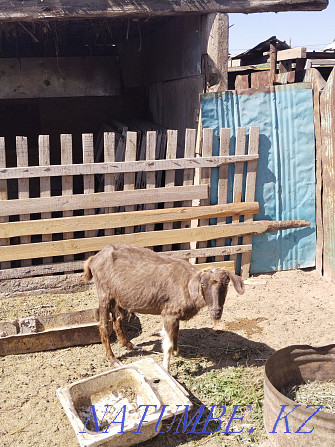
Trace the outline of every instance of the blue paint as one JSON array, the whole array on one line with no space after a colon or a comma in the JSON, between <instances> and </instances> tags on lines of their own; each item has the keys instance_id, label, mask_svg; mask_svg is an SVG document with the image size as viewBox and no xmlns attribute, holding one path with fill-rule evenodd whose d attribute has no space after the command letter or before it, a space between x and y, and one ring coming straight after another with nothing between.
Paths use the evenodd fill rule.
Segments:
<instances>
[{"instance_id":1,"label":"blue paint","mask_svg":"<svg viewBox=\"0 0 335 447\"><path fill-rule=\"evenodd\" d=\"M257 273L315 266L316 225L315 220L315 144L313 114L313 98L310 84L300 83L299 84L276 86L272 91L268 88L248 90L249 95L232 91L222 93L201 95L202 123L204 128L210 127L214 128L214 136L213 155L219 155L219 129L223 127L231 127L231 153L235 152L236 127L245 127L260 126L260 140L256 190L256 200L260 205L260 211L254 220L285 220L304 219L311 222L311 227L281 231L254 236L250 273ZM211 204L217 203L218 169L212 175ZM228 200L232 201L232 189L233 167L230 166Z\"/></svg>"}]
</instances>

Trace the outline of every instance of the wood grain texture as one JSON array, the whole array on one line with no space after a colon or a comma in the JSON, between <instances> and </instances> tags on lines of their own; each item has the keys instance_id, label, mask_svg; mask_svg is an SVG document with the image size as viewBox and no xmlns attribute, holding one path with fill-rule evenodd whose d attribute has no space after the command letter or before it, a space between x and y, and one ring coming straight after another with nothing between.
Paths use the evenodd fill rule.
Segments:
<instances>
[{"instance_id":1,"label":"wood grain texture","mask_svg":"<svg viewBox=\"0 0 335 447\"><path fill-rule=\"evenodd\" d=\"M104 135L104 161L107 162L111 162L111 163L115 162L115 134L111 132L105 132ZM116 174L104 173L104 191L107 193L113 193L115 190ZM107 206L104 210L105 214L115 213L116 209L112 207ZM110 228L105 228L105 236L114 234L114 230Z\"/></svg>"},{"instance_id":2,"label":"wood grain texture","mask_svg":"<svg viewBox=\"0 0 335 447\"><path fill-rule=\"evenodd\" d=\"M238 203L242 201L243 174L244 170L244 164L236 164L235 166L233 188L233 202ZM237 128L236 137L235 151L235 155L244 155L246 146L246 128ZM231 241L231 245L237 245L239 240L235 237ZM234 216L231 222L235 223L239 221L239 216ZM236 264L236 257L234 254L231 258Z\"/></svg>"},{"instance_id":3,"label":"wood grain texture","mask_svg":"<svg viewBox=\"0 0 335 447\"><path fill-rule=\"evenodd\" d=\"M195 158L196 138L196 129L186 129L185 136L185 145L184 158ZM195 169L184 169L183 178L183 186L189 186L194 184L195 173ZM191 221L182 221L181 226L183 228L187 228L191 227ZM188 207L192 207L192 201L184 201L182 206ZM190 244L186 244L182 244L181 247L183 249L190 249ZM195 262L195 258L192 262L193 263Z\"/></svg>"},{"instance_id":4,"label":"wood grain texture","mask_svg":"<svg viewBox=\"0 0 335 447\"><path fill-rule=\"evenodd\" d=\"M137 141L137 132L127 132L126 146L125 157L125 161L131 162L136 161ZM135 173L124 173L124 191L131 191L135 190ZM134 211L134 206L125 205L125 211ZM134 228L126 227L125 230L126 233L130 233L134 231Z\"/></svg>"},{"instance_id":5,"label":"wood grain texture","mask_svg":"<svg viewBox=\"0 0 335 447\"><path fill-rule=\"evenodd\" d=\"M36 57L2 58L1 65L1 99L21 99L67 97L97 97L121 95L120 73L118 63L115 57L87 57ZM25 3L21 3L23 8Z\"/></svg>"},{"instance_id":6,"label":"wood grain texture","mask_svg":"<svg viewBox=\"0 0 335 447\"><path fill-rule=\"evenodd\" d=\"M39 152L39 164L45 166L50 165L50 143L48 135L40 135L38 140ZM40 180L40 197L51 197L51 186L50 177L41 177ZM42 234L42 242L52 241L52 234ZM51 211L46 213L41 213L41 219L51 219ZM52 258L47 257L43 259L43 263L48 264L52 262Z\"/></svg>"},{"instance_id":7,"label":"wood grain texture","mask_svg":"<svg viewBox=\"0 0 335 447\"><path fill-rule=\"evenodd\" d=\"M142 189L131 191L116 191L113 193L107 193L81 194L62 196L55 196L48 198L12 199L12 200L0 201L0 216L7 216L30 212L33 213L57 211L68 211L71 216L73 210L91 208L95 206L98 208L107 206L111 207L120 206L128 206L140 203L154 203L174 200L178 201L189 200L193 198L203 199L208 197L208 185L195 185L193 186L178 186L170 188L156 188L154 192Z\"/></svg>"},{"instance_id":8,"label":"wood grain texture","mask_svg":"<svg viewBox=\"0 0 335 447\"><path fill-rule=\"evenodd\" d=\"M219 168L218 191L218 204L226 204L228 200L228 179L229 171L227 165L224 165ZM222 128L220 131L220 156L228 156L230 149L230 128ZM219 239L215 242L217 246L225 246L225 239ZM217 220L218 225L226 223L226 219L224 217L220 218L220 216ZM216 257L215 260L218 261L223 261L223 257Z\"/></svg>"},{"instance_id":9,"label":"wood grain texture","mask_svg":"<svg viewBox=\"0 0 335 447\"><path fill-rule=\"evenodd\" d=\"M207 128L203 129L202 148L202 157L208 157L212 156L213 138L213 129ZM202 168L200 172L200 180L201 184L210 188L211 178L211 168ZM199 219L199 226L207 226L210 220L207 219ZM200 205L210 205L210 195L208 198L200 200ZM202 241L198 243L198 248L203 248L207 246L210 239L208 238L206 242ZM204 258L198 258L197 263L203 263L207 260Z\"/></svg>"},{"instance_id":10,"label":"wood grain texture","mask_svg":"<svg viewBox=\"0 0 335 447\"><path fill-rule=\"evenodd\" d=\"M29 163L28 160L28 142L26 137L16 136L16 144L17 166L20 167L27 167ZM18 199L25 201L29 200L29 179L18 179ZM20 244L28 244L31 240L30 236L23 236L20 240ZM30 215L28 210L27 214L20 214L20 221L30 220ZM31 265L31 261L30 262L27 257L20 265L25 266Z\"/></svg>"},{"instance_id":11,"label":"wood grain texture","mask_svg":"<svg viewBox=\"0 0 335 447\"><path fill-rule=\"evenodd\" d=\"M323 216L322 195L323 197L323 170L322 163L323 165L324 147L322 142L321 117L321 110L320 99L322 90L326 87L326 82L320 73L317 69L313 68L305 71L304 82L311 82L313 86L313 111L316 147L316 229L317 233L316 250L316 269L321 275L323 272L323 261L324 239Z\"/></svg>"},{"instance_id":12,"label":"wood grain texture","mask_svg":"<svg viewBox=\"0 0 335 447\"><path fill-rule=\"evenodd\" d=\"M194 228L178 229L136 233L79 239L74 239L7 246L0 247L0 262L14 260L31 259L49 256L53 256L70 255L92 251L98 251L106 245L114 243L134 244L140 246L152 246L197 241L205 241L222 237L242 236L248 234L259 234L270 231L277 231L281 229L296 228L306 227L310 224L305 221L256 221L258 222L205 226Z\"/></svg>"},{"instance_id":13,"label":"wood grain texture","mask_svg":"<svg viewBox=\"0 0 335 447\"><path fill-rule=\"evenodd\" d=\"M247 201L255 199L256 186L257 172L257 161L251 161L253 162L248 162L247 169L246 187L245 194L245 200ZM258 154L259 146L259 127L253 126L249 130L249 135L248 154ZM249 276L250 265L251 257L251 253L242 254L241 261L241 273L242 279L247 279ZM248 235L243 238L243 244L252 244L252 236ZM253 219L253 215L246 214L244 218L244 222L251 222Z\"/></svg>"},{"instance_id":14,"label":"wood grain texture","mask_svg":"<svg viewBox=\"0 0 335 447\"><path fill-rule=\"evenodd\" d=\"M116 18L136 16L135 17L161 16L191 13L196 14L204 14L220 12L227 13L277 12L284 11L324 10L329 3L325 0L254 0L235 0L234 2L227 0L195 0L191 2L184 0L177 2L173 0L144 0L128 2L97 0L90 2L86 0L77 1L69 0L45 0L41 2L37 0L32 0L22 3L9 0L2 0L0 15L0 20L11 21L33 21L57 19L113 17Z\"/></svg>"},{"instance_id":15,"label":"wood grain texture","mask_svg":"<svg viewBox=\"0 0 335 447\"><path fill-rule=\"evenodd\" d=\"M248 156L250 155L238 156L233 155L222 157L218 156L186 158L181 158L170 160L158 160L150 161L144 160L125 162L76 164L43 166L35 166L20 168L0 168L0 180L4 179L23 178L41 177L62 176L97 174L109 174L125 172L126 173L135 173L141 171L152 172L162 170L187 169L200 168L207 168L218 167L224 164L229 164L254 160L259 156Z\"/></svg>"},{"instance_id":16,"label":"wood grain texture","mask_svg":"<svg viewBox=\"0 0 335 447\"><path fill-rule=\"evenodd\" d=\"M83 134L82 137L83 159L83 163L94 163L94 153L93 134ZM91 194L95 192L94 178L94 174L88 174L83 176L84 194ZM92 237L96 235L96 230L86 230L85 233L85 237ZM91 215L95 213L95 208L85 209L84 212L85 215ZM87 256L91 256L91 253L88 253Z\"/></svg>"},{"instance_id":17,"label":"wood grain texture","mask_svg":"<svg viewBox=\"0 0 335 447\"><path fill-rule=\"evenodd\" d=\"M5 167L6 167L6 158L5 145L5 141L4 137L0 137L0 168ZM7 180L0 180L0 200L8 200ZM8 245L11 243L10 242L9 238L2 238L0 235L0 246L4 245ZM0 268L10 268L10 264L11 263L7 262L6 263L2 263L0 264ZM0 218L0 223L8 222L8 216L3 216L1 217Z\"/></svg>"},{"instance_id":18,"label":"wood grain texture","mask_svg":"<svg viewBox=\"0 0 335 447\"><path fill-rule=\"evenodd\" d=\"M73 161L72 152L72 135L68 134L61 134L61 165L71 165ZM73 175L66 175L62 177L62 196L72 196L73 192ZM65 209L63 207L63 217L68 217L73 215L73 211L75 208ZM63 233L63 239L73 239L73 233ZM70 256L66 256L64 259L65 262L72 261L74 257ZM61 199L57 197L58 201ZM51 199L48 201L51 202ZM80 209L80 205L78 208Z\"/></svg>"},{"instance_id":19,"label":"wood grain texture","mask_svg":"<svg viewBox=\"0 0 335 447\"><path fill-rule=\"evenodd\" d=\"M176 159L177 153L177 144L178 132L175 130L167 130L167 142L166 155L166 159L170 160L171 159ZM174 170L165 170L165 187L171 187L175 185L176 171ZM168 222L163 225L163 229L169 230L173 228L173 222ZM165 208L173 208L175 202L166 202L164 205ZM164 245L162 248L163 251L167 251L172 249L172 245Z\"/></svg>"},{"instance_id":20,"label":"wood grain texture","mask_svg":"<svg viewBox=\"0 0 335 447\"><path fill-rule=\"evenodd\" d=\"M53 219L33 220L21 222L12 222L0 223L0 238L7 238L30 235L61 233L68 231L83 231L97 229L117 228L124 226L152 225L158 223L181 221L189 222L190 219L196 219L223 216L229 216L249 214L257 214L259 211L259 206L257 202L248 203L243 202L236 204L230 204L214 205L194 207L180 207L169 209L159 209L108 214L97 214L85 216L76 216Z\"/></svg>"},{"instance_id":21,"label":"wood grain texture","mask_svg":"<svg viewBox=\"0 0 335 447\"><path fill-rule=\"evenodd\" d=\"M56 273L78 271L82 271L83 267L83 261L75 261L71 262L65 263L64 262L49 264L27 267L14 268L10 269L0 270L0 280L12 279L19 278L25 278L35 276L40 276L51 275ZM182 258L181 256L177 256L181 252L177 251L172 252L172 256ZM189 257L184 255L183 259L187 259ZM166 252L165 254L170 254L170 252ZM228 270L227 265L225 268ZM204 267L206 268L206 263Z\"/></svg>"},{"instance_id":22,"label":"wood grain texture","mask_svg":"<svg viewBox=\"0 0 335 447\"><path fill-rule=\"evenodd\" d=\"M157 133L154 131L147 132L146 151L146 160L149 161L155 160L156 156L156 149ZM146 188L150 190L154 189L156 185L156 177L155 172L146 172ZM151 203L153 204L146 204L146 210L153 210L157 204ZM154 231L154 225L150 224L145 227L146 231Z\"/></svg>"},{"instance_id":23,"label":"wood grain texture","mask_svg":"<svg viewBox=\"0 0 335 447\"><path fill-rule=\"evenodd\" d=\"M334 281L335 277L335 185L335 156L334 158L335 150L335 71L334 68L321 95L321 102L320 106L321 112L321 124L322 150L322 163L323 191L322 200L323 222L323 234L324 238L323 251L323 273L326 278Z\"/></svg>"}]
</instances>

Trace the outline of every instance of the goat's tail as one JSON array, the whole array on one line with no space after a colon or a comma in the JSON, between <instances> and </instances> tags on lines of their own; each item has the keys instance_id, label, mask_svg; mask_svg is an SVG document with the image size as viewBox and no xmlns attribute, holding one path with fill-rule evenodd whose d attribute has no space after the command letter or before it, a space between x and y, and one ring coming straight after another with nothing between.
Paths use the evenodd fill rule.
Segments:
<instances>
[{"instance_id":1,"label":"goat's tail","mask_svg":"<svg viewBox=\"0 0 335 447\"><path fill-rule=\"evenodd\" d=\"M90 264L93 259L94 256L91 256L85 261L84 266L84 276L87 281L91 280L93 276L90 268Z\"/></svg>"}]
</instances>

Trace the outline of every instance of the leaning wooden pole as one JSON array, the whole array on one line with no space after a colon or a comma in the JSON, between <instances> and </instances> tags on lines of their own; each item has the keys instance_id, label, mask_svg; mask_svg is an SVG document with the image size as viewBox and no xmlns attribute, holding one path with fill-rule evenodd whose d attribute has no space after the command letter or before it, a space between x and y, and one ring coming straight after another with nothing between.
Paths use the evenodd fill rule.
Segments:
<instances>
[{"instance_id":1,"label":"leaning wooden pole","mask_svg":"<svg viewBox=\"0 0 335 447\"><path fill-rule=\"evenodd\" d=\"M212 225L195 228L183 228L179 229L145 232L88 238L47 242L42 242L1 247L0 252L0 262L15 260L30 259L51 256L65 255L97 251L109 244L121 243L126 244L134 244L139 246L148 247L167 244L182 243L196 241L206 241L224 237L243 236L249 234L261 234L270 231L274 231L293 228L309 227L310 223L303 220L296 220L294 221L259 221L218 225Z\"/></svg>"}]
</instances>

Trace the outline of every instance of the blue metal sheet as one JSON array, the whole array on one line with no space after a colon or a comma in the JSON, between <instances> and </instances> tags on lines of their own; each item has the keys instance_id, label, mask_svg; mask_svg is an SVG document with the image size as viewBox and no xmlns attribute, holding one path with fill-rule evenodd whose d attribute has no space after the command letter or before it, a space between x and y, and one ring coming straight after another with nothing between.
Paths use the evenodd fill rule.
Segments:
<instances>
[{"instance_id":1,"label":"blue metal sheet","mask_svg":"<svg viewBox=\"0 0 335 447\"><path fill-rule=\"evenodd\" d=\"M259 158L256 187L256 200L260 205L260 212L254 220L282 220L305 219L312 223L310 228L286 230L254 236L250 273L257 273L315 266L315 247L316 243L315 214L315 144L313 114L313 100L311 84L302 83L295 84L202 95L201 105L202 113L202 124L204 128L213 127L215 135L219 136L219 129L223 127L231 127L231 153L234 153L234 146L237 127L260 126L260 135ZM217 171L212 178L211 204L217 203ZM219 138L214 138L213 155L219 155ZM232 198L232 182L229 180L229 197Z\"/></svg>"}]
</instances>

